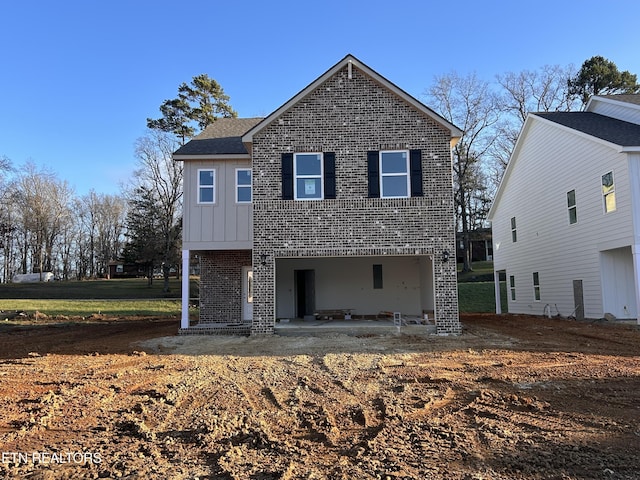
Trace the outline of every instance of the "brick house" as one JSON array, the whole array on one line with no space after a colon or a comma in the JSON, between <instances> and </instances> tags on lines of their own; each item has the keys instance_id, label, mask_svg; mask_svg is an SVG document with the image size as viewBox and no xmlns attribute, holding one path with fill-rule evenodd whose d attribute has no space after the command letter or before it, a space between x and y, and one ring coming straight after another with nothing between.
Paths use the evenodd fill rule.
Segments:
<instances>
[{"instance_id":1,"label":"brick house","mask_svg":"<svg viewBox=\"0 0 640 480\"><path fill-rule=\"evenodd\" d=\"M451 149L462 133L457 128L351 55L347 56L264 119L219 119L175 153L173 159L184 162L183 264L196 254L201 262L200 316L198 325L189 326L187 293L183 299L181 333L204 329L228 333L272 334L279 318L308 318L320 311L341 310L357 318L388 310L435 318L437 333L460 334L457 297Z\"/></svg>"}]
</instances>

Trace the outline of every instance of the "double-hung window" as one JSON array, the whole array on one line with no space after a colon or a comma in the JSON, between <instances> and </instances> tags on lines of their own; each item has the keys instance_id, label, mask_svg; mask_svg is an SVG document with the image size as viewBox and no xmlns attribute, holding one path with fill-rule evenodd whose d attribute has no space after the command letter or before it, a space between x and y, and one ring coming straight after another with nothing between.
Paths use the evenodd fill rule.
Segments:
<instances>
[{"instance_id":1,"label":"double-hung window","mask_svg":"<svg viewBox=\"0 0 640 480\"><path fill-rule=\"evenodd\" d=\"M515 276L511 275L509 276L509 280L510 296L512 301L516 301L516 293L515 280Z\"/></svg>"},{"instance_id":2,"label":"double-hung window","mask_svg":"<svg viewBox=\"0 0 640 480\"><path fill-rule=\"evenodd\" d=\"M615 191L614 176L612 170L602 176L602 192L604 203L604 208L605 214L616 210L616 200Z\"/></svg>"},{"instance_id":3,"label":"double-hung window","mask_svg":"<svg viewBox=\"0 0 640 480\"><path fill-rule=\"evenodd\" d=\"M511 220L511 227L512 241L513 243L517 242L517 234L516 221L516 217L512 217Z\"/></svg>"},{"instance_id":4,"label":"double-hung window","mask_svg":"<svg viewBox=\"0 0 640 480\"><path fill-rule=\"evenodd\" d=\"M422 153L420 149L412 150L367 151L368 194L369 198L398 198L423 197L422 172Z\"/></svg>"},{"instance_id":5,"label":"double-hung window","mask_svg":"<svg viewBox=\"0 0 640 480\"><path fill-rule=\"evenodd\" d=\"M211 204L215 203L215 170L211 169L200 169L198 172L198 203L203 204Z\"/></svg>"},{"instance_id":6,"label":"double-hung window","mask_svg":"<svg viewBox=\"0 0 640 480\"><path fill-rule=\"evenodd\" d=\"M251 203L252 197L252 184L251 180L252 170L250 169L236 169L236 203Z\"/></svg>"},{"instance_id":7,"label":"double-hung window","mask_svg":"<svg viewBox=\"0 0 640 480\"><path fill-rule=\"evenodd\" d=\"M575 190L572 190L567 193L567 199L569 218L569 224L573 224L577 223L577 214L576 199L576 195Z\"/></svg>"},{"instance_id":8,"label":"double-hung window","mask_svg":"<svg viewBox=\"0 0 640 480\"><path fill-rule=\"evenodd\" d=\"M534 300L536 301L541 301L540 284L539 273L537 272L533 272L533 280Z\"/></svg>"},{"instance_id":9,"label":"double-hung window","mask_svg":"<svg viewBox=\"0 0 640 480\"><path fill-rule=\"evenodd\" d=\"M400 151L381 151L379 159L380 161L380 198L405 198L410 196L409 156L409 150L404 150Z\"/></svg>"},{"instance_id":10,"label":"double-hung window","mask_svg":"<svg viewBox=\"0 0 640 480\"><path fill-rule=\"evenodd\" d=\"M294 199L299 200L315 199L319 200L323 198L323 157L322 153L295 153L294 158Z\"/></svg>"}]
</instances>

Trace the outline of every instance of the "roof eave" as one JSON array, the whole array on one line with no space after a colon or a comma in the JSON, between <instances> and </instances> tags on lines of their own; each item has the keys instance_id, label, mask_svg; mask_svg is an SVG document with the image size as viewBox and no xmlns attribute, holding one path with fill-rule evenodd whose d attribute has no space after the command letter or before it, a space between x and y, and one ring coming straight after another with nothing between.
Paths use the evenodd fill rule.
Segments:
<instances>
[{"instance_id":1,"label":"roof eave","mask_svg":"<svg viewBox=\"0 0 640 480\"><path fill-rule=\"evenodd\" d=\"M174 161L197 160L233 160L246 159L250 160L251 156L247 153L240 154L194 154L184 155L186 154L176 155L174 154L172 157Z\"/></svg>"}]
</instances>

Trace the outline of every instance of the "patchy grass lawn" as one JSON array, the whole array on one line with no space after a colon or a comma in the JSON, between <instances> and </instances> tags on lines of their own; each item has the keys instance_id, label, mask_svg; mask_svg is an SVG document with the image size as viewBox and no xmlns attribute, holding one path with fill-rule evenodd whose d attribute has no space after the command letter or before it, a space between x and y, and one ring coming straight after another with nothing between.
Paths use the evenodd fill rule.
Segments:
<instances>
[{"instance_id":1,"label":"patchy grass lawn","mask_svg":"<svg viewBox=\"0 0 640 480\"><path fill-rule=\"evenodd\" d=\"M494 282L468 282L464 283L458 283L459 308L460 312L470 313L474 312L478 313L495 312L495 303ZM507 312L506 293L506 282L500 282L502 305L502 311Z\"/></svg>"}]
</instances>

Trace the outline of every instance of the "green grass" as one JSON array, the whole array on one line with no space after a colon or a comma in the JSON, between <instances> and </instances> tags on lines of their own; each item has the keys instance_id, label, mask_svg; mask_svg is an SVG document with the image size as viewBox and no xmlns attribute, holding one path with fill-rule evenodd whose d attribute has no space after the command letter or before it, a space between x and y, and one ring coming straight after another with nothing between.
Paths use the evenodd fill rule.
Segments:
<instances>
[{"instance_id":1,"label":"green grass","mask_svg":"<svg viewBox=\"0 0 640 480\"><path fill-rule=\"evenodd\" d=\"M180 300L170 299L162 299L154 300L150 299L136 300L132 299L124 300L85 300L35 299L31 300L21 299L2 299L0 303L0 311L11 311L20 310L32 314L37 311L50 316L88 317L94 314L101 314L109 316L155 316L162 317L179 315L181 311L181 305ZM2 314L0 314L0 320L2 320Z\"/></svg>"},{"instance_id":2,"label":"green grass","mask_svg":"<svg viewBox=\"0 0 640 480\"><path fill-rule=\"evenodd\" d=\"M462 268L462 264L461 263L457 265L458 279L459 283L479 281L493 281L493 262L489 261L483 261L481 262L473 262L472 267L473 271L469 272L461 272Z\"/></svg>"},{"instance_id":3,"label":"green grass","mask_svg":"<svg viewBox=\"0 0 640 480\"><path fill-rule=\"evenodd\" d=\"M107 280L4 284L0 285L0 310L5 311L23 310L29 314L37 311L51 316L60 315L78 317L86 317L96 313L113 316L129 316L133 315L154 316L172 316L179 315L181 308L181 280L173 278L170 281L170 292L163 293L163 279L154 279L152 286L148 286L147 279L115 279ZM196 281L192 279L190 289L192 296L197 296L198 289Z\"/></svg>"},{"instance_id":4,"label":"green grass","mask_svg":"<svg viewBox=\"0 0 640 480\"><path fill-rule=\"evenodd\" d=\"M468 282L458 284L458 292L459 308L460 312L470 313L475 312L479 313L484 312L495 312L495 303L494 282ZM506 295L506 286L505 282L500 282L502 305L502 311L507 312Z\"/></svg>"},{"instance_id":5,"label":"green grass","mask_svg":"<svg viewBox=\"0 0 640 480\"><path fill-rule=\"evenodd\" d=\"M0 285L0 299L133 299L181 298L181 279L170 278L170 292L163 293L163 279L154 279L152 286L148 286L147 280L142 278L120 279L81 281L68 281L37 283L10 283ZM192 279L191 292L197 292L197 286Z\"/></svg>"}]
</instances>

